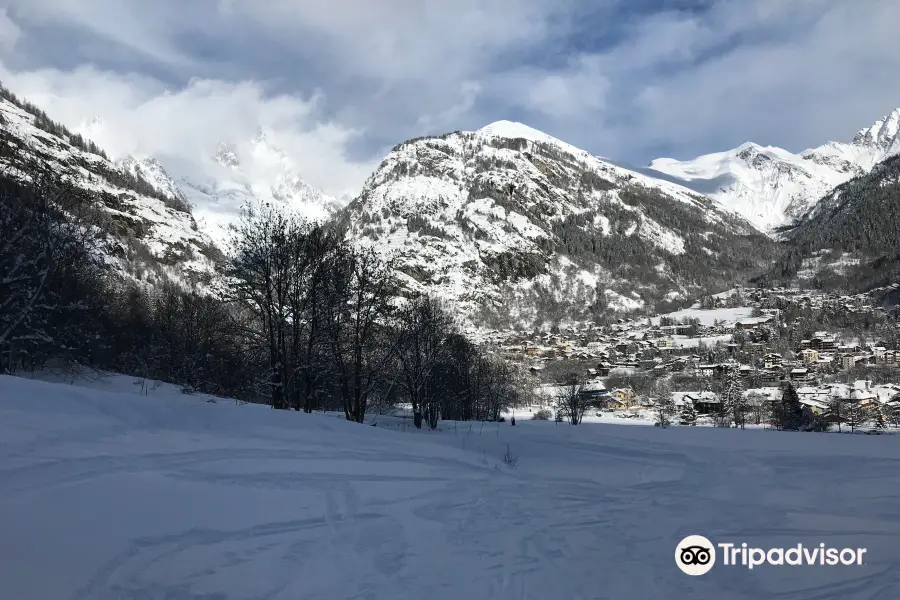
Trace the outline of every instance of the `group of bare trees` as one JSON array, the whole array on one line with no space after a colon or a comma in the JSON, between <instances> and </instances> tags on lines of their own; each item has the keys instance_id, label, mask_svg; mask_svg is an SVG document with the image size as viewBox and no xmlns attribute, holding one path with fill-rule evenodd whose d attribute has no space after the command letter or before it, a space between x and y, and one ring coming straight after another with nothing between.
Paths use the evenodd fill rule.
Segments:
<instances>
[{"instance_id":1,"label":"group of bare trees","mask_svg":"<svg viewBox=\"0 0 900 600\"><path fill-rule=\"evenodd\" d=\"M233 236L234 253L228 269L230 299L235 305L235 322L250 345L258 347L267 359L269 395L273 408L312 411L321 371L329 349L326 343L325 328L342 322L337 316L326 314L326 309L337 308L338 302L328 302L332 295L344 290L344 273L338 267L343 248L338 238L330 231L319 228L309 228L277 211L265 208L260 212L247 209Z\"/></svg>"},{"instance_id":2,"label":"group of bare trees","mask_svg":"<svg viewBox=\"0 0 900 600\"><path fill-rule=\"evenodd\" d=\"M331 225L312 225L270 206L246 211L235 232L229 277L231 303L248 311L241 326L250 343L255 342L267 359L269 398L273 408L310 411L330 405L335 398L348 420L362 422L373 403L381 407L407 401L411 406L416 426L437 427L439 419L497 419L501 411L518 399L519 388L513 369L484 355L458 332L454 322L438 301L425 295L402 298L390 266L374 250L350 246Z\"/></svg>"}]
</instances>

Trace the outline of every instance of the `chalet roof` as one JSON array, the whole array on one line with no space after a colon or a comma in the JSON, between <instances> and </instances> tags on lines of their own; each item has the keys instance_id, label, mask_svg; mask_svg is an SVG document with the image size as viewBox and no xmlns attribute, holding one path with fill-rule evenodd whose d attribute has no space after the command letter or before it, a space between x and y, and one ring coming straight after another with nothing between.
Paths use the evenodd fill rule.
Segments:
<instances>
[{"instance_id":1,"label":"chalet roof","mask_svg":"<svg viewBox=\"0 0 900 600\"><path fill-rule=\"evenodd\" d=\"M828 409L828 403L821 400L801 397L799 400L801 405L808 406L812 408L816 408L822 410Z\"/></svg>"},{"instance_id":2,"label":"chalet roof","mask_svg":"<svg viewBox=\"0 0 900 600\"><path fill-rule=\"evenodd\" d=\"M766 316L746 318L736 322L739 325L756 325L768 323L772 320L772 315L766 315Z\"/></svg>"},{"instance_id":3,"label":"chalet roof","mask_svg":"<svg viewBox=\"0 0 900 600\"><path fill-rule=\"evenodd\" d=\"M608 392L603 382L598 380L594 380L587 383L582 387L582 391L587 392Z\"/></svg>"},{"instance_id":4,"label":"chalet roof","mask_svg":"<svg viewBox=\"0 0 900 600\"><path fill-rule=\"evenodd\" d=\"M680 406L689 401L693 403L701 402L708 403L719 403L719 397L714 392L708 391L688 391L686 392L672 392L672 399L676 406Z\"/></svg>"}]
</instances>

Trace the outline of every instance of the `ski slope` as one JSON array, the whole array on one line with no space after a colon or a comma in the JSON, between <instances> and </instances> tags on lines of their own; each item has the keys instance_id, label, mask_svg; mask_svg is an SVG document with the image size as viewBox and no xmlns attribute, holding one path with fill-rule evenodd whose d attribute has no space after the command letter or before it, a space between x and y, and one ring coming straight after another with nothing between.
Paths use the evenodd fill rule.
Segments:
<instances>
[{"instance_id":1,"label":"ski slope","mask_svg":"<svg viewBox=\"0 0 900 600\"><path fill-rule=\"evenodd\" d=\"M440 432L416 432L387 419L375 427L351 424L329 416L277 413L263 407L182 395L173 386L148 387L123 377L85 387L0 376L0 598L18 600L383 599L400 600L717 598L866 599L899 597L900 437L601 425L572 426L521 421L516 425L444 423ZM675 567L674 545L689 534L766 546L822 543L867 548L866 565L847 567L716 567L704 577L688 577ZM507 445L519 460L514 469L501 462Z\"/></svg>"}]
</instances>

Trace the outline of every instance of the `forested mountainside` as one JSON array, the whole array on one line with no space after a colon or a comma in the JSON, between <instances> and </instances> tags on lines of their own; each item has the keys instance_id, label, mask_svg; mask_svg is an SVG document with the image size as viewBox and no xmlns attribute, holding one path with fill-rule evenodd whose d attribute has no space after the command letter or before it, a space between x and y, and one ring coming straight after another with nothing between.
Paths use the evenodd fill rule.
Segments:
<instances>
[{"instance_id":1,"label":"forested mountainside","mask_svg":"<svg viewBox=\"0 0 900 600\"><path fill-rule=\"evenodd\" d=\"M776 245L740 217L723 209L718 203L682 187L629 171L519 123L498 122L475 132L460 132L402 142L387 156L343 215L351 240L374 247L392 260L408 290L426 291L450 300L476 322L542 326L562 321L665 308L685 302L696 295L728 287L765 267L773 259Z\"/></svg>"},{"instance_id":2,"label":"forested mountainside","mask_svg":"<svg viewBox=\"0 0 900 600\"><path fill-rule=\"evenodd\" d=\"M746 143L732 150L705 155L685 161L663 158L652 161L648 168L667 174L689 187L720 201L727 207L740 213L760 229L776 236L781 229L792 227L821 198L842 183L867 173L881 161L900 152L900 107L857 133L851 142L829 142L796 154L777 147Z\"/></svg>"},{"instance_id":3,"label":"forested mountainside","mask_svg":"<svg viewBox=\"0 0 900 600\"><path fill-rule=\"evenodd\" d=\"M773 271L773 277L780 279L796 278L819 287L852 290L856 291L888 286L900 280L900 245L897 240L900 229L900 156L895 156L875 166L870 173L845 183L823 198L805 215L799 225L787 233L787 249Z\"/></svg>"},{"instance_id":4,"label":"forested mountainside","mask_svg":"<svg viewBox=\"0 0 900 600\"><path fill-rule=\"evenodd\" d=\"M187 202L158 164L129 161L119 164L113 163L99 147L55 122L37 107L18 98L6 89L0 88L0 177L22 182L34 180L38 173L50 174L71 184L79 193L84 203L78 207L78 214L85 218L90 214L90 225L102 234L103 242L98 249L112 268L133 279L156 282L166 279L184 280L188 286L208 281L221 254L198 228Z\"/></svg>"}]
</instances>

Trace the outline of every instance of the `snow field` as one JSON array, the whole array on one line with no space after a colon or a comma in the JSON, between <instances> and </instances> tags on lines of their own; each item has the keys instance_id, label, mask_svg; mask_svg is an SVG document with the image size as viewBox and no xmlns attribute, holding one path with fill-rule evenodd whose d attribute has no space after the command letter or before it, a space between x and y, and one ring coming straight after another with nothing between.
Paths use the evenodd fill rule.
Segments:
<instances>
[{"instance_id":1,"label":"snow field","mask_svg":"<svg viewBox=\"0 0 900 600\"><path fill-rule=\"evenodd\" d=\"M900 436L843 436L701 428L624 427L604 424L568 425L517 419L517 424L443 423L439 432L356 424L321 415L305 415L181 394L174 386L134 385L133 378L115 377L83 387L0 376L0 599L287 599L630 598L892 598L900 589L898 565ZM757 547L819 544L868 548L865 565L857 567L716 567L704 577L687 577L673 563L674 546L688 534ZM519 460L514 469L502 463L507 447Z\"/></svg>"}]
</instances>

